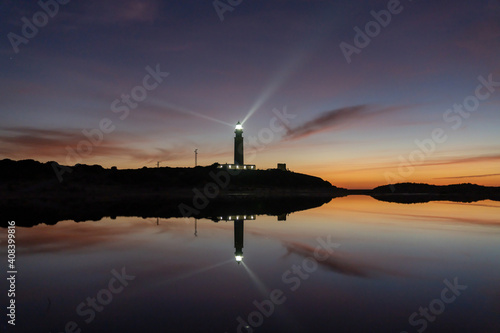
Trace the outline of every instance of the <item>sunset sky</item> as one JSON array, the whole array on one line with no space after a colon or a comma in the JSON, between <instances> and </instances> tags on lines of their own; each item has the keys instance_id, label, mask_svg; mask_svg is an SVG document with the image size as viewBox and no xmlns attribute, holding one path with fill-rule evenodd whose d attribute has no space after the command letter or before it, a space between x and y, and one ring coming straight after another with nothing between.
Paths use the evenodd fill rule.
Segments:
<instances>
[{"instance_id":1,"label":"sunset sky","mask_svg":"<svg viewBox=\"0 0 500 333\"><path fill-rule=\"evenodd\" d=\"M198 149L198 164L232 163L234 128L237 121L243 121L246 161L262 169L276 167L276 163L286 163L290 170L319 176L338 186L350 188L368 188L389 183L407 181L445 184L466 182L500 186L500 0L458 1L393 0L389 1L251 0L191 1L128 0L88 1L42 1L50 15L35 1L4 1L0 2L1 43L0 48L0 158L56 161L67 166L77 163L134 168L162 166L194 166L194 150Z\"/></svg>"}]
</instances>

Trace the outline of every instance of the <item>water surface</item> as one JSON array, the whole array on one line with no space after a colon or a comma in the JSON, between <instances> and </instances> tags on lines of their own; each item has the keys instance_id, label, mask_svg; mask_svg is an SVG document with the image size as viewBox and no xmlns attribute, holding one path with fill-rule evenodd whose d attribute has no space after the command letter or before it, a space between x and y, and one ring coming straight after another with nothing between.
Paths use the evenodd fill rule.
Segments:
<instances>
[{"instance_id":1,"label":"water surface","mask_svg":"<svg viewBox=\"0 0 500 333\"><path fill-rule=\"evenodd\" d=\"M239 216L244 228L243 246L241 250L241 226L224 216L218 223L210 220L122 217L83 222L63 221L51 226L41 224L30 228L17 227L18 265L16 328L7 327L9 332L65 332L65 326L84 332L393 332L500 332L500 203L492 201L472 203L435 202L411 205L382 202L366 196L350 196L336 199L320 207L283 216ZM129 276L120 282L115 276L122 274ZM460 286L450 291L450 284ZM92 309L92 297L96 303Z\"/></svg>"}]
</instances>

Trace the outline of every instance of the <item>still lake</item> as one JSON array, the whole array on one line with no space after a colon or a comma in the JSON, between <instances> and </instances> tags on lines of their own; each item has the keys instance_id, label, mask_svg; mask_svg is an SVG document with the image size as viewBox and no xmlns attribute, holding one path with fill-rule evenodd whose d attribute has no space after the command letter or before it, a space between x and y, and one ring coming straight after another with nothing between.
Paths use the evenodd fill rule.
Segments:
<instances>
[{"instance_id":1,"label":"still lake","mask_svg":"<svg viewBox=\"0 0 500 333\"><path fill-rule=\"evenodd\" d=\"M85 222L63 221L56 224L16 228L17 263L16 326L7 325L4 313L1 327L8 332L166 332L478 332L500 332L500 202L486 200L473 203L435 202L416 204L404 204L381 202L367 196L349 196L335 199L319 207L279 217L263 215L238 217L240 222L234 222L235 216L223 216L220 222L204 219L120 217Z\"/></svg>"}]
</instances>

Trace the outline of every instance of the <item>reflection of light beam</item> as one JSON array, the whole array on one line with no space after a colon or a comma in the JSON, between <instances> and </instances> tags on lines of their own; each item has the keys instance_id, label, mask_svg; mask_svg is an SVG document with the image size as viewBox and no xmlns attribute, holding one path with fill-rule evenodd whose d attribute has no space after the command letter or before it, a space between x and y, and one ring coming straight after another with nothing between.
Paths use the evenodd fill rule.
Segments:
<instances>
[{"instance_id":1,"label":"reflection of light beam","mask_svg":"<svg viewBox=\"0 0 500 333\"><path fill-rule=\"evenodd\" d=\"M296 71L305 55L305 51L301 50L292 56L276 74L271 80L258 98L255 102L251 107L247 114L241 123L243 124L267 101L292 73Z\"/></svg>"},{"instance_id":2,"label":"reflection of light beam","mask_svg":"<svg viewBox=\"0 0 500 333\"><path fill-rule=\"evenodd\" d=\"M263 299L267 299L271 296L269 290L263 283L249 267L242 261L243 266L246 270L252 280L256 285L260 292ZM299 323L296 321L294 316L290 314L290 313L284 304L279 307L282 323L291 329L292 332L295 328L299 327Z\"/></svg>"},{"instance_id":3,"label":"reflection of light beam","mask_svg":"<svg viewBox=\"0 0 500 333\"><path fill-rule=\"evenodd\" d=\"M205 115L174 104L168 102L162 101L155 99L150 99L147 101L151 104L158 106L167 108L171 111L192 115L204 119L212 121L233 127L234 125L212 117L208 116Z\"/></svg>"},{"instance_id":4,"label":"reflection of light beam","mask_svg":"<svg viewBox=\"0 0 500 333\"><path fill-rule=\"evenodd\" d=\"M233 259L231 259L226 261L219 263L190 272L162 281L163 282L159 284L166 284L189 278L193 276L221 266L230 263L228 262L233 262Z\"/></svg>"},{"instance_id":5,"label":"reflection of light beam","mask_svg":"<svg viewBox=\"0 0 500 333\"><path fill-rule=\"evenodd\" d=\"M269 296L269 292L268 288L267 288L256 274L242 261L241 263L246 270L252 280L257 287L262 296L267 297Z\"/></svg>"}]
</instances>

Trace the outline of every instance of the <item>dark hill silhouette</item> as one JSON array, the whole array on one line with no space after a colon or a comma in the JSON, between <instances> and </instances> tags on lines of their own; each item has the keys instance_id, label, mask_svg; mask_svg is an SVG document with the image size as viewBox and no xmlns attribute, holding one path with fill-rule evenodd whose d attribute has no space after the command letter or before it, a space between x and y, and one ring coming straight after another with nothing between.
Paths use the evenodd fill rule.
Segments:
<instances>
[{"instance_id":1,"label":"dark hill silhouette","mask_svg":"<svg viewBox=\"0 0 500 333\"><path fill-rule=\"evenodd\" d=\"M438 200L454 201L459 202L470 202L489 199L491 200L500 201L500 187L490 187L467 183L448 185L434 185L419 183L397 183L399 184L386 185L377 187L371 191L370 195L378 200L391 202L404 203L420 203Z\"/></svg>"},{"instance_id":2,"label":"dark hill silhouette","mask_svg":"<svg viewBox=\"0 0 500 333\"><path fill-rule=\"evenodd\" d=\"M64 220L73 220L77 222L88 221L98 221L105 217L128 216L137 216L145 218L169 218L184 217L179 209L180 204L192 205L192 201L187 198L171 198L167 200L162 196L149 196L147 200L127 199L112 201L104 201L94 202L90 204L86 201L78 200L74 201L69 200L63 204L49 202L42 200L17 203L12 201L8 206L2 205L0 216L1 220L0 227L7 227L7 221L15 220L17 226L29 227L44 223L48 225L52 225ZM218 216L235 215L268 215L279 216L302 210L305 210L320 206L330 201L330 197L290 197L285 200L273 197L263 200L259 198L249 198L243 199L236 197L227 197L214 199L206 208L191 216L200 219L214 219Z\"/></svg>"},{"instance_id":3,"label":"dark hill silhouette","mask_svg":"<svg viewBox=\"0 0 500 333\"><path fill-rule=\"evenodd\" d=\"M122 196L126 191L128 195L164 192L175 188L178 192L168 194L179 196L192 195L192 193L184 193L183 189L190 191L194 188L202 189L209 183L219 183L220 194L225 195L231 192L252 191L256 194L268 190L274 190L289 191L289 195L300 191L328 194L343 191L318 177L276 169L262 170L242 170L236 175L230 176L230 180L225 184L228 172L218 168L218 164L204 167L184 168L172 168L168 167L119 170L115 168L107 169L97 165L90 166L78 164L71 168L72 172L65 172L61 183L57 178L51 162L42 163L31 160L18 161L2 160L0 164L0 186L4 186L8 197L13 198L17 192L30 197L43 197L48 195L54 198L59 194L74 195L90 193L95 196L106 195L113 195Z\"/></svg>"},{"instance_id":4,"label":"dark hill silhouette","mask_svg":"<svg viewBox=\"0 0 500 333\"><path fill-rule=\"evenodd\" d=\"M236 214L263 214L280 215L321 205L336 196L346 195L347 191L336 187L318 177L281 170L243 170L235 175L231 175L216 164L204 167L186 168L150 168L119 170L115 168L107 169L97 165L75 165L70 173L66 172L61 183L57 178L51 162L42 163L31 160L18 161L2 160L0 164L0 210L2 217L1 226L6 226L6 221L16 219L17 225L31 226L42 222L52 224L64 219L79 220L98 220L105 216L175 217L191 216L199 218L209 218L217 215ZM189 209L182 210L178 206L182 204Z\"/></svg>"}]
</instances>

